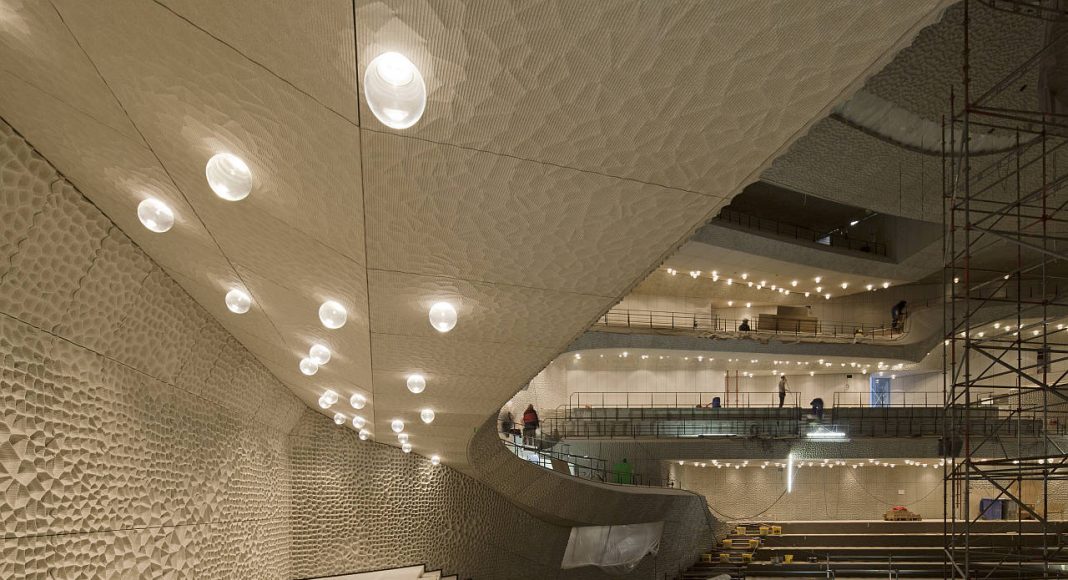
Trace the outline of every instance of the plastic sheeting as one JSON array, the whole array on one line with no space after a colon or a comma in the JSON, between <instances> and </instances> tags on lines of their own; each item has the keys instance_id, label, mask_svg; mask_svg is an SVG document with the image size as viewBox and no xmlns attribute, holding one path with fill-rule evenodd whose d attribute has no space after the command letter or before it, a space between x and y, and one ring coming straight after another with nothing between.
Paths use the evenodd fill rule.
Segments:
<instances>
[{"instance_id":1,"label":"plastic sheeting","mask_svg":"<svg viewBox=\"0 0 1068 580\"><path fill-rule=\"evenodd\" d=\"M631 572L646 554L654 554L658 552L664 521L647 523L610 526L597 526L573 527L561 565L562 570L586 566L596 566L611 574L625 574Z\"/></svg>"}]
</instances>

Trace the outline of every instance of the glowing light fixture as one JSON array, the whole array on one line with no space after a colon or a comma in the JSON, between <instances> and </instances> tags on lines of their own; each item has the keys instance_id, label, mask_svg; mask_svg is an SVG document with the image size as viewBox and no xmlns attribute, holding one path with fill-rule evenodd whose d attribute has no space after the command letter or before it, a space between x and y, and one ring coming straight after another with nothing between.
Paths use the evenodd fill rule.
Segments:
<instances>
[{"instance_id":1,"label":"glowing light fixture","mask_svg":"<svg viewBox=\"0 0 1068 580\"><path fill-rule=\"evenodd\" d=\"M324 345L316 343L312 345L309 351L309 358L318 365L325 365L330 361L332 353L329 348Z\"/></svg>"},{"instance_id":2,"label":"glowing light fixture","mask_svg":"<svg viewBox=\"0 0 1068 580\"><path fill-rule=\"evenodd\" d=\"M310 376L316 374L319 369L319 365L311 359L306 357L300 360L299 367L300 371L305 375Z\"/></svg>"},{"instance_id":3,"label":"glowing light fixture","mask_svg":"<svg viewBox=\"0 0 1068 580\"><path fill-rule=\"evenodd\" d=\"M365 429L360 429L358 433L360 440L364 440L365 441L369 439L371 435L370 432Z\"/></svg>"},{"instance_id":4,"label":"glowing light fixture","mask_svg":"<svg viewBox=\"0 0 1068 580\"><path fill-rule=\"evenodd\" d=\"M792 493L793 484L794 458L793 453L789 453L787 460L787 493Z\"/></svg>"},{"instance_id":5,"label":"glowing light fixture","mask_svg":"<svg viewBox=\"0 0 1068 580\"><path fill-rule=\"evenodd\" d=\"M251 298L247 293L240 289L234 288L227 292L225 296L225 303L229 311L238 314L246 313L250 310L251 304Z\"/></svg>"},{"instance_id":6,"label":"glowing light fixture","mask_svg":"<svg viewBox=\"0 0 1068 580\"><path fill-rule=\"evenodd\" d=\"M337 329L343 327L347 320L347 311L341 304L333 300L328 300L321 305L319 309L319 318L324 327L331 329Z\"/></svg>"},{"instance_id":7,"label":"glowing light fixture","mask_svg":"<svg viewBox=\"0 0 1068 580\"><path fill-rule=\"evenodd\" d=\"M337 402L338 398L337 393L331 390L326 390L320 397L318 401L319 406L324 409L328 408Z\"/></svg>"},{"instance_id":8,"label":"glowing light fixture","mask_svg":"<svg viewBox=\"0 0 1068 580\"><path fill-rule=\"evenodd\" d=\"M420 414L420 418L425 424L429 424L433 422L436 416L435 412L431 409L427 408L422 410Z\"/></svg>"},{"instance_id":9,"label":"glowing light fixture","mask_svg":"<svg viewBox=\"0 0 1068 580\"><path fill-rule=\"evenodd\" d=\"M399 442L401 443L405 443L409 442L409 434L405 433L401 432L403 433L398 433L397 437Z\"/></svg>"},{"instance_id":10,"label":"glowing light fixture","mask_svg":"<svg viewBox=\"0 0 1068 580\"><path fill-rule=\"evenodd\" d=\"M344 414L339 412L335 414L333 419L336 425L342 425L346 422L346 418Z\"/></svg>"},{"instance_id":11,"label":"glowing light fixture","mask_svg":"<svg viewBox=\"0 0 1068 580\"><path fill-rule=\"evenodd\" d=\"M454 306L447 302L439 302L432 305L429 312L429 320L431 324L438 332L445 333L450 331L456 326L457 320L457 312Z\"/></svg>"},{"instance_id":12,"label":"glowing light fixture","mask_svg":"<svg viewBox=\"0 0 1068 580\"><path fill-rule=\"evenodd\" d=\"M417 123L425 111L426 101L426 87L420 71L407 57L395 52L387 52L377 56L369 63L364 76L364 90L367 103L375 117L386 126L396 129L406 129Z\"/></svg>"},{"instance_id":13,"label":"glowing light fixture","mask_svg":"<svg viewBox=\"0 0 1068 580\"><path fill-rule=\"evenodd\" d=\"M431 464L435 466L441 465L440 464L441 460L439 456L434 454L431 458Z\"/></svg>"},{"instance_id":14,"label":"glowing light fixture","mask_svg":"<svg viewBox=\"0 0 1068 580\"><path fill-rule=\"evenodd\" d=\"M207 163L205 173L210 187L217 196L227 201L238 201L247 197L252 190L252 181L251 172L246 163L237 156L227 153L221 153L213 156Z\"/></svg>"},{"instance_id":15,"label":"glowing light fixture","mask_svg":"<svg viewBox=\"0 0 1068 580\"><path fill-rule=\"evenodd\" d=\"M393 432L398 433L402 432L404 429L404 422L399 419L394 419L391 423L391 428Z\"/></svg>"},{"instance_id":16,"label":"glowing light fixture","mask_svg":"<svg viewBox=\"0 0 1068 580\"><path fill-rule=\"evenodd\" d=\"M352 423L353 427L359 430L363 430L366 424L366 419L359 415L355 415L352 419Z\"/></svg>"},{"instance_id":17,"label":"glowing light fixture","mask_svg":"<svg viewBox=\"0 0 1068 580\"><path fill-rule=\"evenodd\" d=\"M165 233L173 227L174 219L173 211L162 201L156 198L147 198L140 202L137 208L137 214L139 219L145 228L156 233Z\"/></svg>"},{"instance_id":18,"label":"glowing light fixture","mask_svg":"<svg viewBox=\"0 0 1068 580\"><path fill-rule=\"evenodd\" d=\"M412 451L412 447L411 443L404 442L406 443L403 443L401 448L404 453L409 453Z\"/></svg>"},{"instance_id":19,"label":"glowing light fixture","mask_svg":"<svg viewBox=\"0 0 1068 580\"><path fill-rule=\"evenodd\" d=\"M354 394L350 397L350 406L355 409L359 410L364 408L367 402L366 396L358 393Z\"/></svg>"},{"instance_id":20,"label":"glowing light fixture","mask_svg":"<svg viewBox=\"0 0 1068 580\"><path fill-rule=\"evenodd\" d=\"M423 375L416 373L408 376L406 382L407 389L414 394L422 393L426 387L426 380Z\"/></svg>"}]
</instances>

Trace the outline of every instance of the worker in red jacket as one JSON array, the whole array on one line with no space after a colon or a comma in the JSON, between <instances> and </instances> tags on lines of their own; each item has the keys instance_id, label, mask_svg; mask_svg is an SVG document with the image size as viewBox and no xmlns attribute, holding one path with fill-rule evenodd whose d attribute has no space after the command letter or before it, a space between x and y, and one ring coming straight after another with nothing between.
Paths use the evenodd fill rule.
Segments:
<instances>
[{"instance_id":1,"label":"worker in red jacket","mask_svg":"<svg viewBox=\"0 0 1068 580\"><path fill-rule=\"evenodd\" d=\"M523 427L524 443L528 445L532 444L538 428L540 424L540 420L533 404L529 404L523 415Z\"/></svg>"}]
</instances>

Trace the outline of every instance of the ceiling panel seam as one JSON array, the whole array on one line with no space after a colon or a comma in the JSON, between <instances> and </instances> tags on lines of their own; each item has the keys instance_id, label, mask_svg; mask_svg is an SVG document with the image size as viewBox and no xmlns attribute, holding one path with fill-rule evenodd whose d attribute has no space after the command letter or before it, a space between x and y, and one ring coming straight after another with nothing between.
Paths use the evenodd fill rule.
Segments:
<instances>
[{"instance_id":1,"label":"ceiling panel seam","mask_svg":"<svg viewBox=\"0 0 1068 580\"><path fill-rule=\"evenodd\" d=\"M376 272L414 276L425 278L442 278L504 288L512 288L556 293L577 296L608 299L610 300L619 298L618 296L597 294L552 288L486 280L445 274L431 274L401 270L367 267L367 273Z\"/></svg>"},{"instance_id":2,"label":"ceiling panel seam","mask_svg":"<svg viewBox=\"0 0 1068 580\"><path fill-rule=\"evenodd\" d=\"M50 2L68 33L75 42L124 114L140 137L147 149L152 155L166 176L168 180L189 207L197 220L214 243L220 255L224 258L236 277L255 300L252 290L237 270L229 256L225 253L215 236L208 227L186 194L179 186L169 170L155 151L143 133L98 67L65 20L57 7ZM285 341L283 336L270 318L265 316L280 340Z\"/></svg>"},{"instance_id":3,"label":"ceiling panel seam","mask_svg":"<svg viewBox=\"0 0 1068 580\"><path fill-rule=\"evenodd\" d=\"M36 90L48 96L104 128L128 140L131 136L103 121L62 98L46 90L33 82L28 80L11 70L4 68L3 72L15 78ZM9 121L8 126L14 126Z\"/></svg>"},{"instance_id":4,"label":"ceiling panel seam","mask_svg":"<svg viewBox=\"0 0 1068 580\"><path fill-rule=\"evenodd\" d=\"M359 125L324 103L320 101L312 95L278 74L265 65L250 57L234 46L201 27L184 16L176 12L168 6L159 0L152 0L156 4L194 28L225 46L249 62L253 63L279 80L283 82L351 125L358 127Z\"/></svg>"}]
</instances>

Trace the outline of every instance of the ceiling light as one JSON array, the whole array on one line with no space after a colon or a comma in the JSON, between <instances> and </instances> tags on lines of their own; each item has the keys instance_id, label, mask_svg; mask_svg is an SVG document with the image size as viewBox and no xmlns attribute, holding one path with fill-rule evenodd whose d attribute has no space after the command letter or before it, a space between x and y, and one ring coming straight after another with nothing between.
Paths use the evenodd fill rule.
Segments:
<instances>
[{"instance_id":1,"label":"ceiling light","mask_svg":"<svg viewBox=\"0 0 1068 580\"><path fill-rule=\"evenodd\" d=\"M329 300L321 304L319 311L319 318L324 327L331 329L339 329L347 322L347 310L338 302L333 300Z\"/></svg>"},{"instance_id":2,"label":"ceiling light","mask_svg":"<svg viewBox=\"0 0 1068 580\"><path fill-rule=\"evenodd\" d=\"M432 465L437 466L440 464L440 457L437 455L433 455L430 460Z\"/></svg>"},{"instance_id":3,"label":"ceiling light","mask_svg":"<svg viewBox=\"0 0 1068 580\"><path fill-rule=\"evenodd\" d=\"M217 196L227 201L238 201L247 197L252 190L252 180L251 173L246 163L237 156L227 153L221 153L213 156L207 163L205 173L210 187Z\"/></svg>"},{"instance_id":4,"label":"ceiling light","mask_svg":"<svg viewBox=\"0 0 1068 580\"><path fill-rule=\"evenodd\" d=\"M748 279L748 275L747 273L743 273L742 272L741 277L743 280L747 280Z\"/></svg>"},{"instance_id":5,"label":"ceiling light","mask_svg":"<svg viewBox=\"0 0 1068 580\"><path fill-rule=\"evenodd\" d=\"M362 430L366 424L366 419L361 416L357 415L352 417L352 423L353 427L359 430Z\"/></svg>"},{"instance_id":6,"label":"ceiling light","mask_svg":"<svg viewBox=\"0 0 1068 580\"><path fill-rule=\"evenodd\" d=\"M873 290L874 286L871 284L867 284L866 287L867 290L869 291Z\"/></svg>"},{"instance_id":7,"label":"ceiling light","mask_svg":"<svg viewBox=\"0 0 1068 580\"><path fill-rule=\"evenodd\" d=\"M407 377L406 383L408 390L414 394L422 393L426 387L426 380L424 376L415 372Z\"/></svg>"},{"instance_id":8,"label":"ceiling light","mask_svg":"<svg viewBox=\"0 0 1068 580\"><path fill-rule=\"evenodd\" d=\"M882 285L883 288L885 289L889 287L890 285L890 283L888 282L883 282Z\"/></svg>"},{"instance_id":9,"label":"ceiling light","mask_svg":"<svg viewBox=\"0 0 1068 580\"><path fill-rule=\"evenodd\" d=\"M732 307L733 305L733 301L728 301L727 303L728 307Z\"/></svg>"},{"instance_id":10,"label":"ceiling light","mask_svg":"<svg viewBox=\"0 0 1068 580\"><path fill-rule=\"evenodd\" d=\"M355 409L363 409L367 402L366 396L358 393L354 394L350 397L350 406Z\"/></svg>"},{"instance_id":11,"label":"ceiling light","mask_svg":"<svg viewBox=\"0 0 1068 580\"><path fill-rule=\"evenodd\" d=\"M796 287L798 285L798 281L796 280L792 280L790 284L791 284L792 287Z\"/></svg>"},{"instance_id":12,"label":"ceiling light","mask_svg":"<svg viewBox=\"0 0 1068 580\"><path fill-rule=\"evenodd\" d=\"M421 118L426 106L426 87L420 71L407 57L395 52L386 52L374 58L369 64L365 72L363 86L367 103L375 117L386 126L396 129L405 129L414 125Z\"/></svg>"},{"instance_id":13,"label":"ceiling light","mask_svg":"<svg viewBox=\"0 0 1068 580\"><path fill-rule=\"evenodd\" d=\"M346 418L344 414L339 412L335 414L333 419L336 425L342 425L346 422Z\"/></svg>"},{"instance_id":14,"label":"ceiling light","mask_svg":"<svg viewBox=\"0 0 1068 580\"><path fill-rule=\"evenodd\" d=\"M158 199L154 198L147 198L140 202L137 208L137 215L143 226L153 232L160 233L164 233L172 228L174 221L174 215L171 209L165 203Z\"/></svg>"},{"instance_id":15,"label":"ceiling light","mask_svg":"<svg viewBox=\"0 0 1068 580\"><path fill-rule=\"evenodd\" d=\"M841 283L841 288L843 289L847 289L849 284L847 283L849 282L845 282Z\"/></svg>"},{"instance_id":16,"label":"ceiling light","mask_svg":"<svg viewBox=\"0 0 1068 580\"><path fill-rule=\"evenodd\" d=\"M807 292L807 290L804 294L804 295L807 299L810 295L810 292Z\"/></svg>"},{"instance_id":17,"label":"ceiling light","mask_svg":"<svg viewBox=\"0 0 1068 580\"><path fill-rule=\"evenodd\" d=\"M391 428L393 432L398 433L402 432L404 428L404 422L399 419L394 419L391 423Z\"/></svg>"},{"instance_id":18,"label":"ceiling light","mask_svg":"<svg viewBox=\"0 0 1068 580\"><path fill-rule=\"evenodd\" d=\"M319 366L316 362L309 358L304 358L300 360L299 366L300 370L304 375L311 376L317 373Z\"/></svg>"},{"instance_id":19,"label":"ceiling light","mask_svg":"<svg viewBox=\"0 0 1068 580\"><path fill-rule=\"evenodd\" d=\"M309 358L318 365L323 365L328 363L331 357L331 352L329 348L321 344L313 344L309 351Z\"/></svg>"},{"instance_id":20,"label":"ceiling light","mask_svg":"<svg viewBox=\"0 0 1068 580\"><path fill-rule=\"evenodd\" d=\"M409 438L410 438L409 434L401 432L397 434L398 441L401 443L405 443L409 442Z\"/></svg>"},{"instance_id":21,"label":"ceiling light","mask_svg":"<svg viewBox=\"0 0 1068 580\"><path fill-rule=\"evenodd\" d=\"M251 306L251 298L247 293L240 289L234 288L227 292L225 296L225 303L229 311L238 314L242 314L248 312Z\"/></svg>"},{"instance_id":22,"label":"ceiling light","mask_svg":"<svg viewBox=\"0 0 1068 580\"><path fill-rule=\"evenodd\" d=\"M426 424L431 424L434 420L436 415L433 410L428 408L429 409L423 409L420 413L420 417L422 421Z\"/></svg>"},{"instance_id":23,"label":"ceiling light","mask_svg":"<svg viewBox=\"0 0 1068 580\"><path fill-rule=\"evenodd\" d=\"M337 393L331 390L326 390L320 397L318 401L320 407L324 409L328 408L337 402L338 398Z\"/></svg>"},{"instance_id":24,"label":"ceiling light","mask_svg":"<svg viewBox=\"0 0 1068 580\"><path fill-rule=\"evenodd\" d=\"M749 302L746 303L746 308L750 308L751 307L751 303Z\"/></svg>"},{"instance_id":25,"label":"ceiling light","mask_svg":"<svg viewBox=\"0 0 1068 580\"><path fill-rule=\"evenodd\" d=\"M429 320L431 324L438 332L445 333L451 331L455 326L457 322L457 312L454 306L447 302L439 302L432 305L429 311Z\"/></svg>"},{"instance_id":26,"label":"ceiling light","mask_svg":"<svg viewBox=\"0 0 1068 580\"><path fill-rule=\"evenodd\" d=\"M404 453L410 453L412 449L412 444L406 442L402 444L401 448Z\"/></svg>"},{"instance_id":27,"label":"ceiling light","mask_svg":"<svg viewBox=\"0 0 1068 580\"><path fill-rule=\"evenodd\" d=\"M814 278L815 283L819 284L821 282L821 278L822 277L818 276Z\"/></svg>"},{"instance_id":28,"label":"ceiling light","mask_svg":"<svg viewBox=\"0 0 1068 580\"><path fill-rule=\"evenodd\" d=\"M822 292L822 288L821 286L817 286L815 289L816 292L818 293Z\"/></svg>"},{"instance_id":29,"label":"ceiling light","mask_svg":"<svg viewBox=\"0 0 1068 580\"><path fill-rule=\"evenodd\" d=\"M859 220L853 220L850 222L850 226L856 226L859 222Z\"/></svg>"},{"instance_id":30,"label":"ceiling light","mask_svg":"<svg viewBox=\"0 0 1068 580\"><path fill-rule=\"evenodd\" d=\"M828 293L824 295L825 299L829 300L831 298L831 294L829 293Z\"/></svg>"},{"instance_id":31,"label":"ceiling light","mask_svg":"<svg viewBox=\"0 0 1068 580\"><path fill-rule=\"evenodd\" d=\"M358 433L360 440L364 440L365 441L369 439L371 435L370 432L365 429L360 429Z\"/></svg>"}]
</instances>

